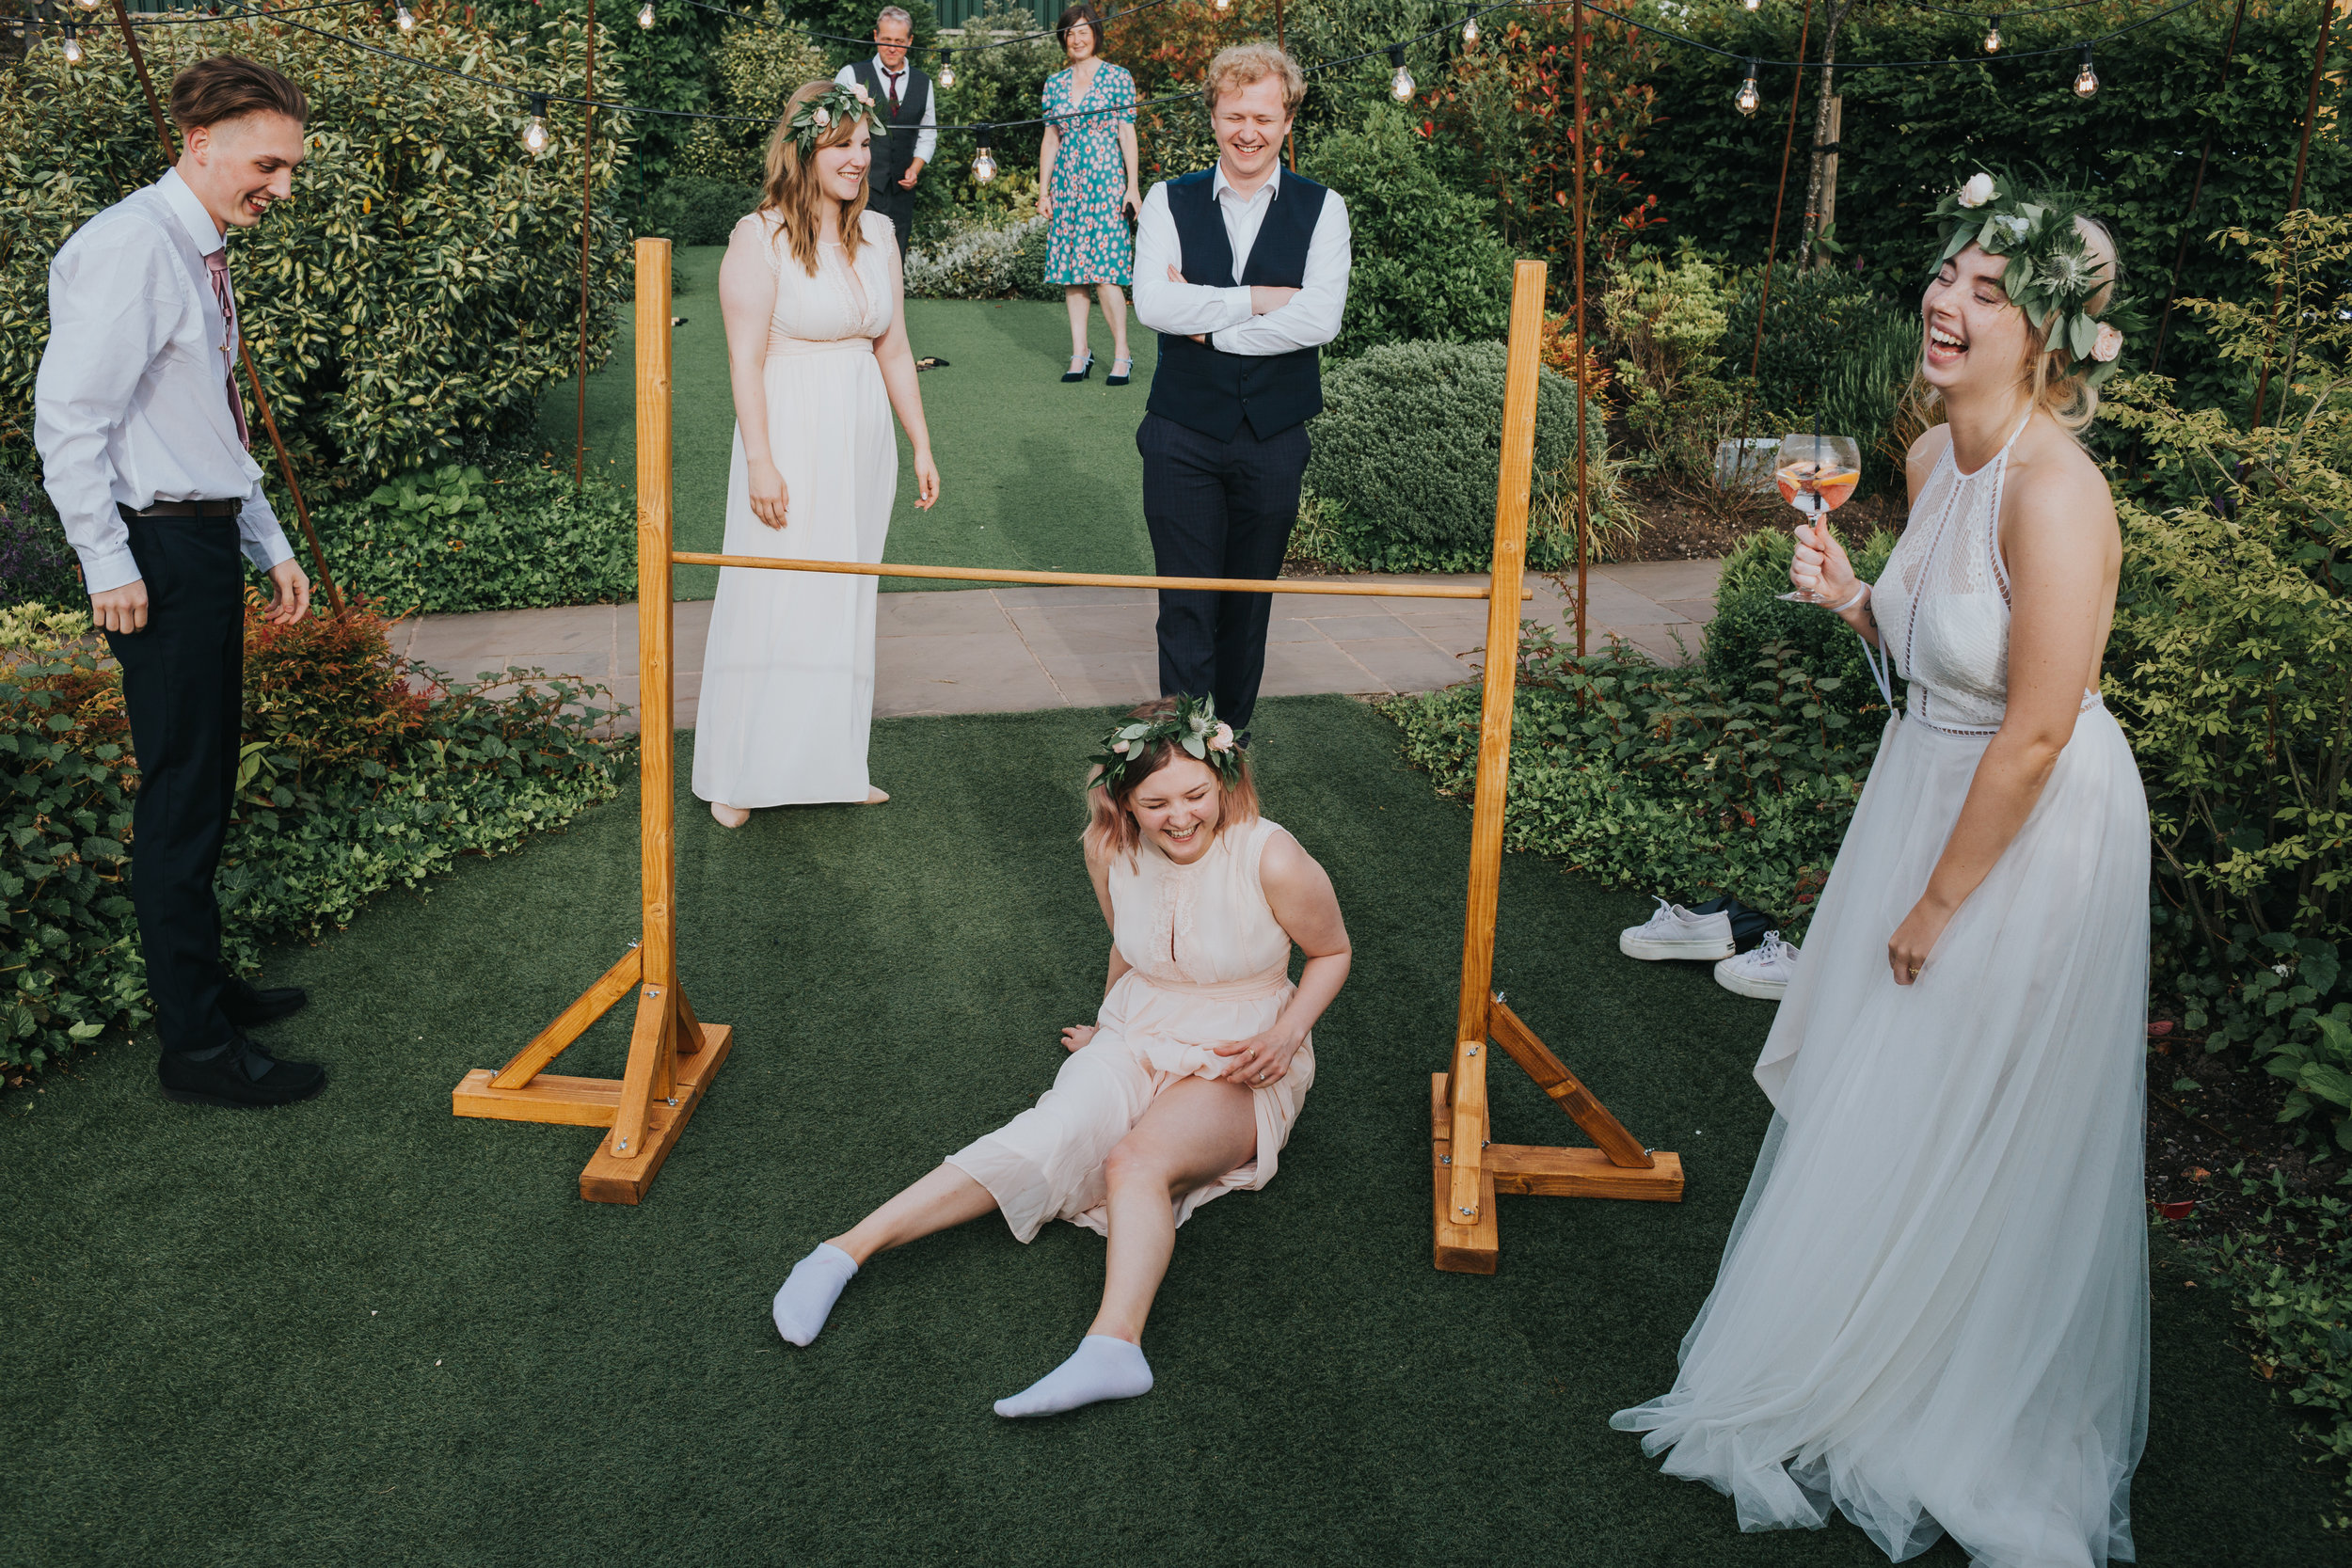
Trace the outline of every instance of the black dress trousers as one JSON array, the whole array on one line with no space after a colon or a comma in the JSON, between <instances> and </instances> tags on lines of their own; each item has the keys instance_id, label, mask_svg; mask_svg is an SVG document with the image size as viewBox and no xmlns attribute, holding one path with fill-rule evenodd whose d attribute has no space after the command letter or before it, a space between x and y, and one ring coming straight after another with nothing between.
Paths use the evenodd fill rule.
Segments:
<instances>
[{"instance_id":1,"label":"black dress trousers","mask_svg":"<svg viewBox=\"0 0 2352 1568\"><path fill-rule=\"evenodd\" d=\"M1136 437L1142 457L1145 512L1159 576L1278 578L1296 517L1310 441L1303 423L1261 440L1245 420L1229 439L1218 440L1155 414L1147 414ZM1162 695L1212 695L1219 717L1239 732L1248 727L1263 674L1272 594L1162 590L1156 629Z\"/></svg>"},{"instance_id":2,"label":"black dress trousers","mask_svg":"<svg viewBox=\"0 0 2352 1568\"><path fill-rule=\"evenodd\" d=\"M106 635L119 664L139 780L135 804L130 882L163 1051L202 1051L225 1042L231 1031L220 1003L227 977L221 958L221 923L214 884L232 808L241 736L243 633L241 549L234 518L126 518L130 546L149 595L148 621L138 633Z\"/></svg>"}]
</instances>

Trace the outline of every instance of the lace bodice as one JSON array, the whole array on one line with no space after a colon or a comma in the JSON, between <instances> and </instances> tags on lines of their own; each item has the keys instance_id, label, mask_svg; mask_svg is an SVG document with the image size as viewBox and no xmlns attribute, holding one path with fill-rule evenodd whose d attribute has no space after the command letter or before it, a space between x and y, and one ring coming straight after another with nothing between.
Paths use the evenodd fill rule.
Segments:
<instances>
[{"instance_id":1,"label":"lace bodice","mask_svg":"<svg viewBox=\"0 0 2352 1568\"><path fill-rule=\"evenodd\" d=\"M1872 610L1885 654L1908 682L1907 715L1945 730L1986 734L2000 726L2006 710L2010 594L1999 550L1998 527L2007 462L2024 423L1997 453L1973 473L1961 473L1948 441L1911 513L1911 521L1872 588Z\"/></svg>"},{"instance_id":2,"label":"lace bodice","mask_svg":"<svg viewBox=\"0 0 2352 1568\"><path fill-rule=\"evenodd\" d=\"M1147 842L1131 857L1113 856L1108 873L1116 944L1128 964L1156 985L1223 986L1286 976L1292 941L1274 916L1259 879L1265 844L1284 830L1262 816L1218 833L1207 853L1189 865L1178 865Z\"/></svg>"},{"instance_id":3,"label":"lace bodice","mask_svg":"<svg viewBox=\"0 0 2352 1568\"><path fill-rule=\"evenodd\" d=\"M777 284L769 337L771 356L836 347L866 346L888 330L893 318L889 263L896 241L888 219L871 212L861 214L861 243L854 265L840 245L819 245L818 273L811 277L793 257L774 214L764 211L746 215L738 225L755 225Z\"/></svg>"}]
</instances>

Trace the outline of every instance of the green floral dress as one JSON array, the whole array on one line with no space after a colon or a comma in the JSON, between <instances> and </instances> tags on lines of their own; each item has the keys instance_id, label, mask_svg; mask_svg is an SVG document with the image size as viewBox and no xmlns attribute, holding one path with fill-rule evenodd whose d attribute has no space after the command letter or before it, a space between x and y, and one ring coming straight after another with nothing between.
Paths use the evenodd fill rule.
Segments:
<instances>
[{"instance_id":1,"label":"green floral dress","mask_svg":"<svg viewBox=\"0 0 2352 1568\"><path fill-rule=\"evenodd\" d=\"M1128 176L1120 139L1120 127L1134 125L1136 91L1133 76L1122 68L1105 61L1099 63L1085 99L1073 100L1073 70L1067 68L1048 78L1043 90L1043 115L1057 128L1061 140L1053 169L1051 226L1045 281L1054 285L1130 284L1131 239L1123 204Z\"/></svg>"}]
</instances>

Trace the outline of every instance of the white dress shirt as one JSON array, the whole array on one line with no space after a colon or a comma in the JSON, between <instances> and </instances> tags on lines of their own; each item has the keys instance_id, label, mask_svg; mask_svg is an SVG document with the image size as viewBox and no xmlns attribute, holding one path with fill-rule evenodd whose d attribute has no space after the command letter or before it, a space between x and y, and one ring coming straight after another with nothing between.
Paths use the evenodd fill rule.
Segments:
<instances>
[{"instance_id":1,"label":"white dress shirt","mask_svg":"<svg viewBox=\"0 0 2352 1568\"><path fill-rule=\"evenodd\" d=\"M934 80L930 87L912 157L928 165L931 160L936 146L937 86ZM894 73L876 55L867 63L887 90L894 87ZM854 64L843 67L836 74L834 81L843 86L857 85L856 68ZM895 88L903 102L907 87L907 67L902 66L896 74ZM886 121L889 116L887 99L875 105Z\"/></svg>"},{"instance_id":2,"label":"white dress shirt","mask_svg":"<svg viewBox=\"0 0 2352 1568\"><path fill-rule=\"evenodd\" d=\"M1249 286L1224 288L1168 280L1168 267L1183 268L1180 238L1163 182L1154 184L1144 201L1136 247L1132 293L1137 319L1148 328L1183 337L1206 333L1213 347L1232 354L1266 356L1326 344L1340 332L1352 261L1348 221L1343 198L1335 191L1327 193L1309 245L1300 290L1286 306L1263 315L1253 315ZM1241 277L1282 177L1280 165L1254 195L1245 198L1229 183L1220 160L1212 177L1212 193L1223 218L1232 256L1233 277Z\"/></svg>"},{"instance_id":3,"label":"white dress shirt","mask_svg":"<svg viewBox=\"0 0 2352 1568\"><path fill-rule=\"evenodd\" d=\"M61 246L50 264L50 337L37 374L35 436L46 485L93 595L140 578L118 504L139 510L162 500L242 499L239 530L246 556L264 571L293 554L261 484L262 471L240 438L226 386L236 345L211 287L205 258L226 244L219 228L173 169L161 180L92 217Z\"/></svg>"}]
</instances>

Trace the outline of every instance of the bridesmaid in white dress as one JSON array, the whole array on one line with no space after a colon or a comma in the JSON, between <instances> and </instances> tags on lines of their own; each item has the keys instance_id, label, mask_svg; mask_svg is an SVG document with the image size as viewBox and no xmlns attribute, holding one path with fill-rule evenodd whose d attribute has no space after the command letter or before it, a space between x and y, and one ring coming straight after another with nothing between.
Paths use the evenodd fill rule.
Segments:
<instances>
[{"instance_id":1,"label":"bridesmaid in white dress","mask_svg":"<svg viewBox=\"0 0 2352 1568\"><path fill-rule=\"evenodd\" d=\"M818 1335L842 1288L873 1255L995 1212L1025 1244L1057 1217L1098 1231L1109 1241L1101 1307L1076 1352L1029 1388L994 1403L1001 1417L1038 1417L1149 1392L1153 1379L1139 1344L1144 1323L1172 1256L1176 1229L1199 1205L1229 1192L1265 1187L1315 1074L1311 1027L1340 990L1351 965L1348 937L1327 876L1283 829L1260 816L1246 761L1207 701L1184 698L1149 704L1106 736L1084 841L1086 863L1113 940L1105 994L1095 1023L1063 1030L1068 1057L1038 1104L974 1143L798 1263L774 1300L773 1320L787 1341L804 1346ZM1295 986L1288 974L1293 943L1306 956Z\"/></svg>"},{"instance_id":2,"label":"bridesmaid in white dress","mask_svg":"<svg viewBox=\"0 0 2352 1568\"><path fill-rule=\"evenodd\" d=\"M1742 1529L1822 1526L1836 1507L1898 1561L1950 1534L1982 1568L2078 1568L2133 1559L2128 1487L2144 1441L2148 1366L2142 1125L2150 844L2145 799L2125 738L2096 692L2120 572L2121 539L2105 478L2074 438L2095 411L2099 367L2114 360L2112 240L2061 198L2042 198L2053 232L1980 176L1961 223L2028 221L1997 256L1955 236L1925 297L1922 379L1947 415L1910 451L1911 522L1876 585L1864 586L1827 531L1803 530L1791 578L1833 606L1909 679L1907 714L1893 718L1755 1075L1776 1111L1709 1298L1684 1340L1673 1390L1613 1418L1677 1476L1704 1481L1734 1498ZM2084 323L2056 353L2005 287L2024 251L2037 267L2086 267L2092 279L2066 309Z\"/></svg>"},{"instance_id":3,"label":"bridesmaid in white dress","mask_svg":"<svg viewBox=\"0 0 2352 1568\"><path fill-rule=\"evenodd\" d=\"M725 553L879 562L895 499L898 463L890 419L894 408L913 448L921 508L932 506L939 489L903 320L901 266L888 219L865 211L872 112L853 87L816 81L797 89L770 140L763 205L736 225L719 277L737 417L727 502ZM740 827L753 808L801 803L884 801L866 775L874 686L876 579L869 577L723 567L712 612L698 715L692 787L723 825Z\"/></svg>"}]
</instances>

